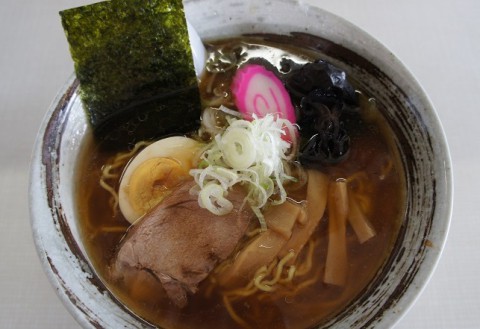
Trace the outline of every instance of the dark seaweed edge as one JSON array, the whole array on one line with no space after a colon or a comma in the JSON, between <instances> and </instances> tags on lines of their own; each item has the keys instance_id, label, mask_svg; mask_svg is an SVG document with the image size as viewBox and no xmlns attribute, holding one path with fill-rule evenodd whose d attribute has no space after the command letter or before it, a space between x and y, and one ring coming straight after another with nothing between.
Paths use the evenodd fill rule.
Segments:
<instances>
[{"instance_id":1,"label":"dark seaweed edge","mask_svg":"<svg viewBox=\"0 0 480 329\"><path fill-rule=\"evenodd\" d=\"M198 126L201 108L200 98L189 40L182 0L116 0L102 2L66 10L60 12L61 19L70 48L77 78L80 82L80 96L96 137L112 147L134 143L139 139L154 139L177 131L181 133L191 130Z\"/></svg>"}]
</instances>

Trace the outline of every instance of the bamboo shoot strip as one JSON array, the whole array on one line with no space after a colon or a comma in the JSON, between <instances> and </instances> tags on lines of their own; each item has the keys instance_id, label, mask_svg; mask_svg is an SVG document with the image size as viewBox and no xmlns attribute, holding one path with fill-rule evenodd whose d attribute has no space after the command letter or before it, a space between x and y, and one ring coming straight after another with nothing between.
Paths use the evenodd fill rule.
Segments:
<instances>
[{"instance_id":1,"label":"bamboo shoot strip","mask_svg":"<svg viewBox=\"0 0 480 329\"><path fill-rule=\"evenodd\" d=\"M297 256L303 248L308 242L311 236L324 214L327 202L328 184L329 186L328 178L326 175L316 170L308 170L307 201L307 213L306 218L303 222L298 222L294 229L291 237L280 253L281 256L284 256L293 250ZM290 261L289 265L293 265L295 258ZM301 221L302 217L299 218Z\"/></svg>"},{"instance_id":2,"label":"bamboo shoot strip","mask_svg":"<svg viewBox=\"0 0 480 329\"><path fill-rule=\"evenodd\" d=\"M225 269L218 278L219 284L227 287L246 279L250 279L257 269L263 266L267 266L280 252L292 235L292 231L298 216L302 213L303 209L298 205L288 201L282 204L273 206L264 213L268 229L262 232L242 249L235 258L231 266ZM281 254L280 257L285 257Z\"/></svg>"},{"instance_id":3,"label":"bamboo shoot strip","mask_svg":"<svg viewBox=\"0 0 480 329\"><path fill-rule=\"evenodd\" d=\"M349 193L348 204L349 208L348 215L348 220L354 231L355 232L360 243L363 243L376 235L376 233L372 225L368 219L361 210L359 205L354 196Z\"/></svg>"},{"instance_id":4,"label":"bamboo shoot strip","mask_svg":"<svg viewBox=\"0 0 480 329\"><path fill-rule=\"evenodd\" d=\"M346 237L346 223L348 212L348 204L347 185L346 181L342 179L330 184L329 188L328 203L328 246L324 279L324 283L342 286L346 283L348 262L347 260Z\"/></svg>"}]
</instances>

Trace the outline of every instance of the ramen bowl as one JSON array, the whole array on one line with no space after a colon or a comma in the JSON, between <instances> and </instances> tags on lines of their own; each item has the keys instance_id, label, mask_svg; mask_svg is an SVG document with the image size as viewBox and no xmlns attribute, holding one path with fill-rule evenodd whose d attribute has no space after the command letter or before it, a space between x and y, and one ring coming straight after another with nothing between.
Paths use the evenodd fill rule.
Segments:
<instances>
[{"instance_id":1,"label":"ramen bowl","mask_svg":"<svg viewBox=\"0 0 480 329\"><path fill-rule=\"evenodd\" d=\"M401 318L419 295L433 273L445 243L451 214L452 198L452 178L449 153L443 130L432 105L416 79L393 54L380 43L363 31L350 23L321 9L288 0L266 1L238 1L186 0L185 7L187 17L204 41L255 34L260 34L321 52L325 59L343 68L361 84L361 89L373 95L382 106L383 115L395 133L396 142L404 168L407 193L404 218L391 253L374 278L359 296L340 312L317 327L360 328L391 327ZM78 93L78 82L73 75L54 101L46 116L38 135L32 160L30 179L30 206L31 220L36 248L48 278L68 310L84 328L150 327L148 323L130 311L115 298L95 273L81 239L75 195L76 187L75 173L82 147L92 136Z\"/></svg>"}]
</instances>

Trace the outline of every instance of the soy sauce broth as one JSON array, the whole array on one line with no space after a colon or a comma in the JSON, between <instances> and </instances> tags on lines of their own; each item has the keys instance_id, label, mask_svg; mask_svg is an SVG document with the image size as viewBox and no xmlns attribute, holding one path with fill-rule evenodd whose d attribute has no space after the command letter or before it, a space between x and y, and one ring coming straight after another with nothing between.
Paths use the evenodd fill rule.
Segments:
<instances>
[{"instance_id":1,"label":"soy sauce broth","mask_svg":"<svg viewBox=\"0 0 480 329\"><path fill-rule=\"evenodd\" d=\"M367 215L376 231L376 236L361 245L351 227L347 223L348 277L346 287L339 287L322 283L328 240L328 216L324 215L312 238L314 243L313 256L313 267L307 276L293 282L293 286L301 286L302 282L309 281L308 287L292 294L292 288L269 293L256 294L232 305L237 315L252 328L308 328L326 321L341 311L363 292L381 268L390 254L405 212L405 176L392 131L381 115L381 104L377 108L367 95L360 94L361 113L347 124L352 139L350 153L346 160L336 165L326 166L320 169L333 181L339 178L349 178L356 177L348 187L355 193L363 193L370 201L370 210ZM102 168L116 153L92 141L84 146L77 172L79 225L84 245L94 269L107 287L120 302L133 312L155 326L170 328L242 328L226 309L220 288L211 290L208 278L201 283L198 292L190 297L186 308L179 310L168 300L159 282L147 279L133 287L111 279L109 271L116 248L130 225L119 212L113 213L110 203L110 194L99 185ZM235 39L228 41L220 41L211 45L211 50L223 47L245 53L243 58L263 54L274 66L278 65L277 57L288 56L301 63L311 59L312 53L272 44L263 45L256 39ZM227 107L231 100L222 96L228 91L231 72L216 75L214 82L208 74L202 81L201 90L204 101L211 102L220 96ZM307 257L308 249L306 246L299 257L300 261ZM368 183L368 188L363 188L361 183ZM125 152L132 146L125 146Z\"/></svg>"}]
</instances>

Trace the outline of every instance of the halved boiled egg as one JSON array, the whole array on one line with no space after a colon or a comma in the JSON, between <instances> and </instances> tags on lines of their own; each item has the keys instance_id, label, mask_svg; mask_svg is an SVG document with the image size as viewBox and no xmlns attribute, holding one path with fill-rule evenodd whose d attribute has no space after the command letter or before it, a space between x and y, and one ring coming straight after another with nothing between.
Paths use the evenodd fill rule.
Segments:
<instances>
[{"instance_id":1,"label":"halved boiled egg","mask_svg":"<svg viewBox=\"0 0 480 329\"><path fill-rule=\"evenodd\" d=\"M137 155L127 166L122 176L119 189L119 203L120 209L125 218L132 224L155 206L170 194L171 190L182 182L191 178L188 171L193 167L193 162L201 148L203 144L192 139L185 137L176 136L162 139L148 146Z\"/></svg>"}]
</instances>

